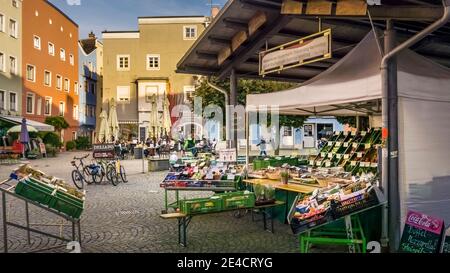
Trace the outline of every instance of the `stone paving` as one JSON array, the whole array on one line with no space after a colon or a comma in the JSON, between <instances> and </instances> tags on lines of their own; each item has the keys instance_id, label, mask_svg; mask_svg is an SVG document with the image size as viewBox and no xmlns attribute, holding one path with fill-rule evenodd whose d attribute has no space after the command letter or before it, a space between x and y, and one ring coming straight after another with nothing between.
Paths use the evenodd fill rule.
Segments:
<instances>
[{"instance_id":1,"label":"stone paving","mask_svg":"<svg viewBox=\"0 0 450 273\"><path fill-rule=\"evenodd\" d=\"M82 233L82 252L99 252L103 253L118 252L144 252L148 253L161 252L169 253L192 252L198 253L213 252L231 253L236 252L254 253L289 252L298 252L298 238L292 234L289 226L275 221L275 234L263 230L261 222L252 222L249 214L241 218L236 218L230 213L224 213L194 217L188 229L188 247L184 248L178 245L177 220L163 220L159 216L164 206L164 191L158 186L166 172L152 173L142 173L142 160L127 160L123 162L127 171L129 180L127 184L122 183L115 187L110 184L92 185L87 186L87 200L81 223ZM32 235L30 244L28 246L26 232L12 227L8 227L9 239L8 243L10 252L28 252L60 245L61 241L39 235ZM84 153L64 153L55 158L37 160L30 163L43 171L71 182L70 175L72 169L70 162L73 156L79 156ZM71 236L71 230L68 226L61 228L61 220L47 212L33 207L30 211L31 218L29 222L40 225L35 227L42 230L49 231L57 235L62 231L67 236ZM10 197L7 200L8 213L7 217L9 221L25 224L24 202ZM15 166L0 166L1 179L6 178ZM180 195L187 198L198 197L212 194L188 192ZM68 252L64 247L51 250L51 252ZM3 233L2 225L0 226L0 237ZM4 250L0 241L0 251Z\"/></svg>"}]
</instances>

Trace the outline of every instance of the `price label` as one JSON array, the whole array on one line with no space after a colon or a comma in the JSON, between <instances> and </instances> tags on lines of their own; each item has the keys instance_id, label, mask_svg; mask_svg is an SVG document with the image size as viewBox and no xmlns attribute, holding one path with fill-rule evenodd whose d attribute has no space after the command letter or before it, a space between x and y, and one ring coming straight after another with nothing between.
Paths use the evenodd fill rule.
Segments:
<instances>
[{"instance_id":1,"label":"price label","mask_svg":"<svg viewBox=\"0 0 450 273\"><path fill-rule=\"evenodd\" d=\"M234 180L235 179L235 175L233 174L228 174L227 176L227 180Z\"/></svg>"},{"instance_id":2,"label":"price label","mask_svg":"<svg viewBox=\"0 0 450 273\"><path fill-rule=\"evenodd\" d=\"M336 156L339 160L340 159L342 158L342 154L336 154Z\"/></svg>"},{"instance_id":3,"label":"price label","mask_svg":"<svg viewBox=\"0 0 450 273\"><path fill-rule=\"evenodd\" d=\"M326 157L326 153L324 152L322 152L321 155L321 157Z\"/></svg>"},{"instance_id":4,"label":"price label","mask_svg":"<svg viewBox=\"0 0 450 273\"><path fill-rule=\"evenodd\" d=\"M358 147L358 143L353 143L352 146L353 148L357 148Z\"/></svg>"},{"instance_id":5,"label":"price label","mask_svg":"<svg viewBox=\"0 0 450 273\"><path fill-rule=\"evenodd\" d=\"M351 135L354 136L356 135L356 131L351 131Z\"/></svg>"},{"instance_id":6,"label":"price label","mask_svg":"<svg viewBox=\"0 0 450 273\"><path fill-rule=\"evenodd\" d=\"M328 146L332 146L333 144L332 140L331 142L330 140L328 143Z\"/></svg>"},{"instance_id":7,"label":"price label","mask_svg":"<svg viewBox=\"0 0 450 273\"><path fill-rule=\"evenodd\" d=\"M336 145L334 146L339 147L343 144L340 142L336 142Z\"/></svg>"},{"instance_id":8,"label":"price label","mask_svg":"<svg viewBox=\"0 0 450 273\"><path fill-rule=\"evenodd\" d=\"M357 154L357 158L361 158L363 156L362 152L358 152Z\"/></svg>"},{"instance_id":9,"label":"price label","mask_svg":"<svg viewBox=\"0 0 450 273\"><path fill-rule=\"evenodd\" d=\"M328 153L328 158L332 158L333 157L333 153Z\"/></svg>"},{"instance_id":10,"label":"price label","mask_svg":"<svg viewBox=\"0 0 450 273\"><path fill-rule=\"evenodd\" d=\"M331 166L331 162L329 161L325 163L325 165L326 167L330 167Z\"/></svg>"},{"instance_id":11,"label":"price label","mask_svg":"<svg viewBox=\"0 0 450 273\"><path fill-rule=\"evenodd\" d=\"M368 133L366 131L361 131L361 136L364 136Z\"/></svg>"},{"instance_id":12,"label":"price label","mask_svg":"<svg viewBox=\"0 0 450 273\"><path fill-rule=\"evenodd\" d=\"M351 166L356 166L357 161L351 161L351 165L350 163Z\"/></svg>"},{"instance_id":13,"label":"price label","mask_svg":"<svg viewBox=\"0 0 450 273\"><path fill-rule=\"evenodd\" d=\"M337 131L333 134L338 135L341 133L338 131Z\"/></svg>"},{"instance_id":14,"label":"price label","mask_svg":"<svg viewBox=\"0 0 450 273\"><path fill-rule=\"evenodd\" d=\"M232 174L236 174L238 172L234 169L232 169L231 172Z\"/></svg>"},{"instance_id":15,"label":"price label","mask_svg":"<svg viewBox=\"0 0 450 273\"><path fill-rule=\"evenodd\" d=\"M378 167L378 163L372 163L369 165L373 168L377 168Z\"/></svg>"},{"instance_id":16,"label":"price label","mask_svg":"<svg viewBox=\"0 0 450 273\"><path fill-rule=\"evenodd\" d=\"M320 161L316 162L316 166L320 166L322 162L318 162Z\"/></svg>"},{"instance_id":17,"label":"price label","mask_svg":"<svg viewBox=\"0 0 450 273\"><path fill-rule=\"evenodd\" d=\"M348 159L349 158L349 154L345 154L344 157L344 159Z\"/></svg>"},{"instance_id":18,"label":"price label","mask_svg":"<svg viewBox=\"0 0 450 273\"><path fill-rule=\"evenodd\" d=\"M344 147L348 147L349 145L349 143L348 142L344 142L343 145Z\"/></svg>"},{"instance_id":19,"label":"price label","mask_svg":"<svg viewBox=\"0 0 450 273\"><path fill-rule=\"evenodd\" d=\"M369 149L371 146L370 142L369 144L365 144L365 149Z\"/></svg>"},{"instance_id":20,"label":"price label","mask_svg":"<svg viewBox=\"0 0 450 273\"><path fill-rule=\"evenodd\" d=\"M314 165L314 160L310 160L309 163L310 165Z\"/></svg>"}]
</instances>

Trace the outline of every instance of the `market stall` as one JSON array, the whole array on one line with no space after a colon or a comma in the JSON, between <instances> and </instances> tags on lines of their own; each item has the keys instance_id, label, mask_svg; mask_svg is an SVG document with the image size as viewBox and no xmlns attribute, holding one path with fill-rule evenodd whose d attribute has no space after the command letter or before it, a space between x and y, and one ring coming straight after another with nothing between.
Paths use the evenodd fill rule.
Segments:
<instances>
[{"instance_id":1,"label":"market stall","mask_svg":"<svg viewBox=\"0 0 450 273\"><path fill-rule=\"evenodd\" d=\"M448 139L450 124L450 101L449 97L450 75L449 70L409 50L405 50L397 56L398 72L399 120L399 141L400 145L398 154L400 170L399 182L400 186L402 223L407 211L411 209L442 217L446 222L450 221L449 201L447 197L450 193L450 157L447 151L450 145ZM366 115L379 119L381 112L381 80L380 69L381 57L375 41L374 35L371 31L353 50L328 70L299 87L281 92L247 96L247 106L267 105L278 106L281 114L304 115ZM362 140L356 145L351 147L354 151L333 144L313 159L314 168L329 168L335 166L348 165L354 170L353 175L366 172L363 168L375 168L375 158L379 156L375 152L374 147L370 147L365 156L359 152L366 149L366 142ZM342 136L336 141L345 143L348 136ZM379 135L375 137L369 141L379 141ZM362 160L352 160L351 155Z\"/></svg>"}]
</instances>

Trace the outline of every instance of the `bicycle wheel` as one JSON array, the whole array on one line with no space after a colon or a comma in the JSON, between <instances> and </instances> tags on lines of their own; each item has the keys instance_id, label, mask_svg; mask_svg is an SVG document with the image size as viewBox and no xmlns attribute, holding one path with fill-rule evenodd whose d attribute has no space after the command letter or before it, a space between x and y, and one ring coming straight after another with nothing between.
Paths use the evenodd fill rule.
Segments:
<instances>
[{"instance_id":1,"label":"bicycle wheel","mask_svg":"<svg viewBox=\"0 0 450 273\"><path fill-rule=\"evenodd\" d=\"M120 175L123 182L126 183L128 182L125 170L126 169L122 166L120 166Z\"/></svg>"},{"instance_id":2,"label":"bicycle wheel","mask_svg":"<svg viewBox=\"0 0 450 273\"><path fill-rule=\"evenodd\" d=\"M93 178L93 174L91 168L90 170L90 166L85 166L83 169L83 173L85 178L86 178L86 182L87 184L91 184L94 183ZM90 177L93 179L91 180L87 179L88 178Z\"/></svg>"},{"instance_id":3,"label":"bicycle wheel","mask_svg":"<svg viewBox=\"0 0 450 273\"><path fill-rule=\"evenodd\" d=\"M84 189L84 179L81 173L77 170L73 170L72 173L72 180L74 184L77 188L81 190Z\"/></svg>"},{"instance_id":4,"label":"bicycle wheel","mask_svg":"<svg viewBox=\"0 0 450 273\"><path fill-rule=\"evenodd\" d=\"M97 184L100 184L102 182L103 178L103 172L101 167L97 165L95 169L91 171L92 175L93 182Z\"/></svg>"},{"instance_id":5,"label":"bicycle wheel","mask_svg":"<svg viewBox=\"0 0 450 273\"><path fill-rule=\"evenodd\" d=\"M111 164L108 163L106 166L106 168L105 172L107 180L111 182L112 178L111 175L113 172L112 173L111 169L115 170L115 166Z\"/></svg>"},{"instance_id":6,"label":"bicycle wheel","mask_svg":"<svg viewBox=\"0 0 450 273\"><path fill-rule=\"evenodd\" d=\"M107 173L110 179L110 182L115 186L116 186L120 183L119 179L119 175L116 170L114 166L108 166L107 171Z\"/></svg>"}]
</instances>

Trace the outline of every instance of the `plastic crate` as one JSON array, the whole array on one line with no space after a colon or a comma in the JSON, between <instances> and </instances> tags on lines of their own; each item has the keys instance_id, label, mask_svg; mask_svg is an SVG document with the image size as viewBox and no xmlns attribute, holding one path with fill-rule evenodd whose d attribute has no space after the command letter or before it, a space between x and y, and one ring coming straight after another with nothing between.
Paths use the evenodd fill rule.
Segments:
<instances>
[{"instance_id":1,"label":"plastic crate","mask_svg":"<svg viewBox=\"0 0 450 273\"><path fill-rule=\"evenodd\" d=\"M338 202L333 200L331 204L331 208L332 216L337 219L352 213L377 205L379 201L374 191L372 191L369 193L354 197L344 201Z\"/></svg>"},{"instance_id":2,"label":"plastic crate","mask_svg":"<svg viewBox=\"0 0 450 273\"><path fill-rule=\"evenodd\" d=\"M291 218L290 226L292 231L294 234L298 234L316 226L323 224L329 221L333 220L332 213L328 210L320 214L318 214L307 219L301 220L295 217Z\"/></svg>"},{"instance_id":3,"label":"plastic crate","mask_svg":"<svg viewBox=\"0 0 450 273\"><path fill-rule=\"evenodd\" d=\"M54 209L75 219L79 219L84 209L84 201L62 192L57 191L53 197L50 202L49 207Z\"/></svg>"},{"instance_id":4,"label":"plastic crate","mask_svg":"<svg viewBox=\"0 0 450 273\"><path fill-rule=\"evenodd\" d=\"M188 215L206 213L220 211L223 209L223 200L219 198L200 198L196 199L186 200L181 200L180 203L180 209L183 213Z\"/></svg>"},{"instance_id":5,"label":"plastic crate","mask_svg":"<svg viewBox=\"0 0 450 273\"><path fill-rule=\"evenodd\" d=\"M255 205L256 197L254 193L234 192L229 193L218 194L215 196L220 196L220 197L223 201L223 205L225 210L229 209L244 208L253 208Z\"/></svg>"},{"instance_id":6,"label":"plastic crate","mask_svg":"<svg viewBox=\"0 0 450 273\"><path fill-rule=\"evenodd\" d=\"M53 197L52 198L53 189L42 186L36 183L34 183L27 179L28 180L22 180L17 184L15 189L15 193L32 201L34 201L44 205L49 205Z\"/></svg>"}]
</instances>

